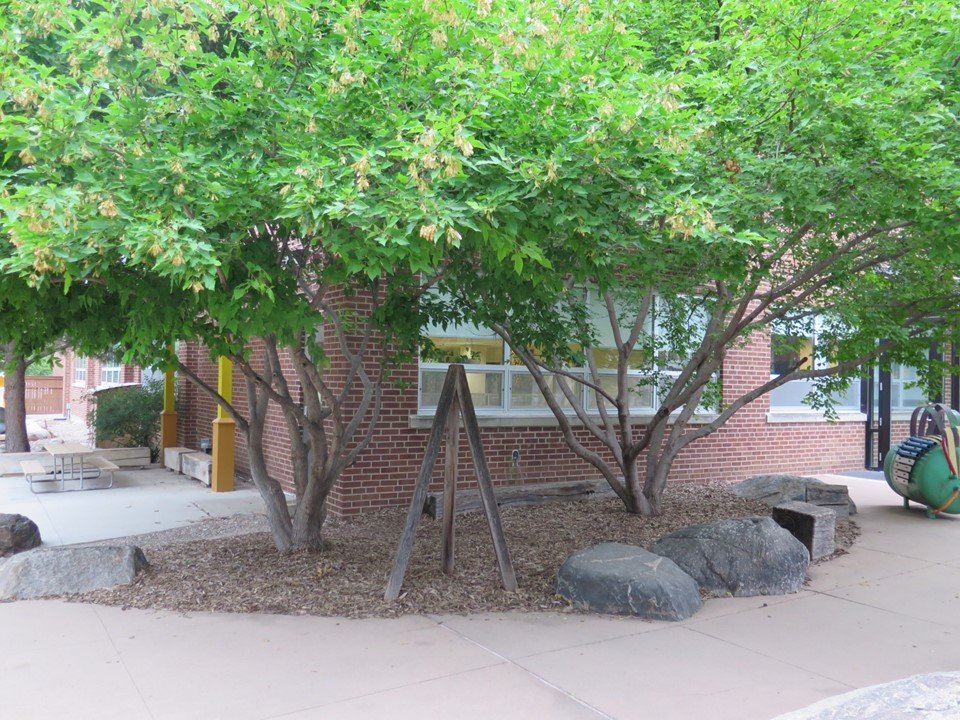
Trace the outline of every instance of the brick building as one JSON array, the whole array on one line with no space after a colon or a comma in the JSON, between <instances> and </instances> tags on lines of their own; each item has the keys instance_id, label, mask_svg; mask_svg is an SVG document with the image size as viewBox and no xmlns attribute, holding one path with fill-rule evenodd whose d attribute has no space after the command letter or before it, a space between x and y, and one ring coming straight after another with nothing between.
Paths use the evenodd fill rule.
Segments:
<instances>
[{"instance_id":1,"label":"brick building","mask_svg":"<svg viewBox=\"0 0 960 720\"><path fill-rule=\"evenodd\" d=\"M867 413L858 382L838 401L839 422L827 422L822 414L801 404L810 384L803 380L790 382L745 407L717 432L690 445L678 456L671 471L670 482L733 481L758 473L787 472L813 473L864 468ZM600 478L596 470L569 451L554 419L524 367L513 363L509 349L494 334L472 327L432 329L431 339L450 361L465 363L482 433L482 441L495 484L504 485ZM416 361L391 369L391 383L384 388L382 415L373 441L354 465L342 474L330 498L330 511L341 516L409 502L423 456L446 363ZM723 398L732 399L769 380L779 361L769 334L757 332L744 346L731 349L722 369ZM211 424L217 412L214 403L190 382L180 381L178 444L194 448L211 435ZM890 378L893 439L906 435L906 422L913 407L924 401L922 391L909 385L916 375L906 368L895 368ZM272 405L265 435L266 461L271 474L290 488L291 468L284 424L278 408ZM179 359L215 388L217 370L203 347L182 343ZM656 411L652 392L638 394L633 413L637 420ZM239 475L249 474L243 436L237 433L236 466ZM239 373L234 373L233 399L241 414L246 411L245 392ZM474 485L468 447L461 442L463 485ZM336 384L336 372L346 372L346 362L329 349L331 380ZM589 447L600 451L600 445L584 431L577 431ZM442 486L439 467L434 478L438 489Z\"/></svg>"},{"instance_id":2,"label":"brick building","mask_svg":"<svg viewBox=\"0 0 960 720\"><path fill-rule=\"evenodd\" d=\"M64 416L79 419L88 424L88 418L93 406L91 400L93 393L100 389L121 385L141 383L142 371L138 366L123 363L114 355L110 354L97 357L86 357L76 355L71 347L57 355L58 362L54 364L52 375L64 377L63 410Z\"/></svg>"}]
</instances>

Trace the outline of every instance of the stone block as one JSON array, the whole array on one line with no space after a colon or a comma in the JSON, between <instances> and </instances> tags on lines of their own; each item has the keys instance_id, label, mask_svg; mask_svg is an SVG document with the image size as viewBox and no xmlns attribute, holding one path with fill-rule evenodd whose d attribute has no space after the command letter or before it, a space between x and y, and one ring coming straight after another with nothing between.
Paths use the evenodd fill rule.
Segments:
<instances>
[{"instance_id":1,"label":"stone block","mask_svg":"<svg viewBox=\"0 0 960 720\"><path fill-rule=\"evenodd\" d=\"M845 485L829 485L815 478L783 474L753 476L730 486L730 491L737 496L758 500L772 507L787 501L804 501L819 505L831 506L836 513L838 520L845 520L848 516L857 514L856 506L849 496ZM848 503L846 509L840 507L844 502Z\"/></svg>"},{"instance_id":2,"label":"stone block","mask_svg":"<svg viewBox=\"0 0 960 720\"><path fill-rule=\"evenodd\" d=\"M185 454L196 452L197 451L184 447L168 447L163 450L163 463L165 467L181 474L182 470L181 457Z\"/></svg>"},{"instance_id":3,"label":"stone block","mask_svg":"<svg viewBox=\"0 0 960 720\"><path fill-rule=\"evenodd\" d=\"M805 489L805 501L817 505L835 505L844 504L849 501L849 494L847 486L843 485L830 485L826 484L820 485L808 484Z\"/></svg>"},{"instance_id":4,"label":"stone block","mask_svg":"<svg viewBox=\"0 0 960 720\"><path fill-rule=\"evenodd\" d=\"M212 458L204 453L194 452L181 454L181 463L182 473L190 477L198 480L208 486L211 484L212 466Z\"/></svg>"},{"instance_id":5,"label":"stone block","mask_svg":"<svg viewBox=\"0 0 960 720\"><path fill-rule=\"evenodd\" d=\"M808 502L791 501L774 507L772 514L775 521L800 541L809 551L811 560L818 560L832 555L835 550L835 534L837 514L829 507L822 507Z\"/></svg>"}]
</instances>

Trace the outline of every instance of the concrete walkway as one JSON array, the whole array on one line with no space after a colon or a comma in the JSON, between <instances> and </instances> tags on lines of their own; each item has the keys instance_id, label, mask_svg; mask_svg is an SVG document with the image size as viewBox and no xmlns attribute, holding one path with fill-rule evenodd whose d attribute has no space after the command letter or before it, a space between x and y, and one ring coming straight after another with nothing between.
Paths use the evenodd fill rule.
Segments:
<instances>
[{"instance_id":1,"label":"concrete walkway","mask_svg":"<svg viewBox=\"0 0 960 720\"><path fill-rule=\"evenodd\" d=\"M73 544L146 533L178 527L211 517L228 517L243 513L262 513L264 503L256 490L249 486L229 493L215 493L195 480L158 468L142 470L120 470L115 473L115 484L111 489L67 492L56 492L56 483L37 485L38 493L32 493L22 476L0 477L0 512L23 514L38 524L45 545ZM103 485L103 480L91 480L87 486Z\"/></svg>"},{"instance_id":2,"label":"concrete walkway","mask_svg":"<svg viewBox=\"0 0 960 720\"><path fill-rule=\"evenodd\" d=\"M907 513L886 485L871 480L824 478L847 483L860 508L863 535L851 554L812 570L810 587L795 596L712 600L691 620L677 624L575 615L508 614L353 621L333 618L198 614L190 616L43 601L0 604L0 705L6 718L238 719L509 719L764 720L849 690L925 672L960 668L960 519L927 520L919 509Z\"/></svg>"}]
</instances>

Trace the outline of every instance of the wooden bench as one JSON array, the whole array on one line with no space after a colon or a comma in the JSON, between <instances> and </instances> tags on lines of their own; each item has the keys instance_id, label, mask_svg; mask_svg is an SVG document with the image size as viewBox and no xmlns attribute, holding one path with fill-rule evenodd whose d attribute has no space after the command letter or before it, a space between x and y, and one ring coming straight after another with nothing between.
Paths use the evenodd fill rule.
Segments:
<instances>
[{"instance_id":1,"label":"wooden bench","mask_svg":"<svg viewBox=\"0 0 960 720\"><path fill-rule=\"evenodd\" d=\"M56 478L38 461L20 461L20 466L23 474L32 492L36 492L33 486L35 482L45 482L56 481ZM40 479L36 479L37 475L44 476L50 475L50 477L44 477Z\"/></svg>"},{"instance_id":2,"label":"wooden bench","mask_svg":"<svg viewBox=\"0 0 960 720\"><path fill-rule=\"evenodd\" d=\"M59 477L47 469L38 461L21 461L20 466L23 474L32 492L36 493L33 484L43 482L60 482L60 491L65 491L65 479L80 480L80 490L105 489L111 488L114 483L114 472L119 469L119 466L104 458L96 455L90 455L83 458L83 472L77 477L71 478ZM96 479L102 476L104 472L109 473L109 484L92 488L84 486L85 480ZM87 475L88 470L95 471L95 474Z\"/></svg>"},{"instance_id":3,"label":"wooden bench","mask_svg":"<svg viewBox=\"0 0 960 720\"><path fill-rule=\"evenodd\" d=\"M99 487L95 489L107 489L112 487L114 482L114 475L115 471L119 470L119 466L112 462L100 456L94 455L83 457L83 462L84 466L88 466L96 468L99 472L98 477L104 472L108 472L110 480L109 484L103 487ZM83 489L83 478L81 478L81 489Z\"/></svg>"}]
</instances>

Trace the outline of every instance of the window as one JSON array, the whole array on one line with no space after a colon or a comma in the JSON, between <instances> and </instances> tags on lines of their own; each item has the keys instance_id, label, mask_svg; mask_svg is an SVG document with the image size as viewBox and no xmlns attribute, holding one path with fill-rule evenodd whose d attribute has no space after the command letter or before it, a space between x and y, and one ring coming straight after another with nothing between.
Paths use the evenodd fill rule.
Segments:
<instances>
[{"instance_id":1,"label":"window","mask_svg":"<svg viewBox=\"0 0 960 720\"><path fill-rule=\"evenodd\" d=\"M443 327L431 326L428 331L432 346L428 353L429 361L422 361L420 371L420 407L436 407L442 388L448 364L461 362L467 370L467 378L476 410L504 410L505 368L506 356L503 342L494 332L469 325Z\"/></svg>"},{"instance_id":2,"label":"window","mask_svg":"<svg viewBox=\"0 0 960 720\"><path fill-rule=\"evenodd\" d=\"M813 316L787 327L775 324L771 333L771 379L794 369L805 370L828 367L828 360L818 348L819 335L825 330L825 320L819 316ZM770 404L772 409L810 409L803 399L815 389L815 379L796 379L781 385L770 392ZM834 396L837 410L860 410L860 394L859 383L853 381L848 388Z\"/></svg>"},{"instance_id":3,"label":"window","mask_svg":"<svg viewBox=\"0 0 960 720\"><path fill-rule=\"evenodd\" d=\"M535 381L522 362L498 336L490 330L470 325L447 326L428 326L427 333L431 343L421 358L419 378L419 410L428 414L435 410L449 363L460 363L464 365L475 406L479 414L548 415L550 411L546 401ZM596 339L593 354L602 388L615 395L617 387L617 354L605 304L602 299L592 293L588 298L588 310ZM637 349L632 353L628 377L631 385L632 409L655 411L657 404L652 380L654 373L663 376L677 375L676 358L660 357L655 364L649 360L650 350ZM578 393L583 407L589 411L597 410L596 394L589 388L570 379L547 374L546 379L561 407L573 411L559 384L565 381L574 393ZM569 367L566 371L587 379L590 371L585 367ZM648 339L655 330L652 312L645 329ZM621 317L621 327L629 323L629 317Z\"/></svg>"},{"instance_id":4,"label":"window","mask_svg":"<svg viewBox=\"0 0 960 720\"><path fill-rule=\"evenodd\" d=\"M891 410L912 410L916 407L927 402L926 392L924 388L916 385L920 379L916 368L894 363L891 367Z\"/></svg>"},{"instance_id":5,"label":"window","mask_svg":"<svg viewBox=\"0 0 960 720\"><path fill-rule=\"evenodd\" d=\"M88 359L83 356L74 356L73 377L73 382L76 384L81 384L85 385L87 381L87 367Z\"/></svg>"},{"instance_id":6,"label":"window","mask_svg":"<svg viewBox=\"0 0 960 720\"><path fill-rule=\"evenodd\" d=\"M122 366L115 353L110 353L101 358L100 381L100 385L116 385L122 383Z\"/></svg>"}]
</instances>

